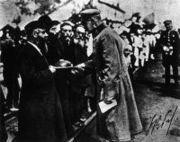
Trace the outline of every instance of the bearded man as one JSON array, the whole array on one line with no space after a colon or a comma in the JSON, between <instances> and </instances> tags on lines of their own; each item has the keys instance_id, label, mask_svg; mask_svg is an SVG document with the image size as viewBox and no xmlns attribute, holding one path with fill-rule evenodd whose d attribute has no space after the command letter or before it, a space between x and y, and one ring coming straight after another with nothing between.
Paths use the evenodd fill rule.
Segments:
<instances>
[{"instance_id":1,"label":"bearded man","mask_svg":"<svg viewBox=\"0 0 180 142\"><path fill-rule=\"evenodd\" d=\"M59 96L56 90L54 80L54 74L56 70L53 66L49 65L49 64L45 56L46 48L45 49L46 44L47 34L44 27L37 21L34 21L26 25L25 29L28 36L28 39L26 44L21 51L19 67L20 73L22 80L22 86L19 110L19 131L17 141L22 142L66 142L67 140L66 133L62 111L61 105L60 101Z\"/></svg>"}]
</instances>

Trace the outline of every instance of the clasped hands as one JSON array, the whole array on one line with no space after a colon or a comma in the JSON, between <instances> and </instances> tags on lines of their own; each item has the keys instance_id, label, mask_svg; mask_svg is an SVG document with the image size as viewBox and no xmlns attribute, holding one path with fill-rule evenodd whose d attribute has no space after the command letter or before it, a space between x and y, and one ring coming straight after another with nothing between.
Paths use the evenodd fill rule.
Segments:
<instances>
[{"instance_id":1,"label":"clasped hands","mask_svg":"<svg viewBox=\"0 0 180 142\"><path fill-rule=\"evenodd\" d=\"M86 64L83 63L79 64L75 66L74 67L71 71L72 74L75 75L85 70L84 67L85 69L85 65ZM49 70L53 73L57 72L56 71L56 68L54 66L50 65L49 68Z\"/></svg>"}]
</instances>

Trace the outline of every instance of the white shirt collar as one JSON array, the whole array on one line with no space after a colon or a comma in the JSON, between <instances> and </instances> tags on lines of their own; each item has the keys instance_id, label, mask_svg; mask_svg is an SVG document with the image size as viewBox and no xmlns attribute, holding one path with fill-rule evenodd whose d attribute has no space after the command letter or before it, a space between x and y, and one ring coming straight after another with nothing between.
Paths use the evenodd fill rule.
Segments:
<instances>
[{"instance_id":1,"label":"white shirt collar","mask_svg":"<svg viewBox=\"0 0 180 142\"><path fill-rule=\"evenodd\" d=\"M26 41L33 46L41 55L42 56L43 56L42 52L40 50L37 45L36 45L33 43L29 41Z\"/></svg>"}]
</instances>

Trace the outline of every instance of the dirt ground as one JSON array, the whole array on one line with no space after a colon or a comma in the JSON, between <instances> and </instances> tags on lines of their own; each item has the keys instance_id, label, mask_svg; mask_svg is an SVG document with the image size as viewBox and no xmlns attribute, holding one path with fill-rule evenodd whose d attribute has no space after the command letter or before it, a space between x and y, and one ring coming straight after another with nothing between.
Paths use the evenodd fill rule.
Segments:
<instances>
[{"instance_id":1,"label":"dirt ground","mask_svg":"<svg viewBox=\"0 0 180 142\"><path fill-rule=\"evenodd\" d=\"M174 85L173 80L171 80L171 85L165 86L163 77L162 77L164 73L164 69L160 61L152 61L146 65L141 69L137 71L134 77L135 81L133 85L134 87L135 95L137 104L141 118L144 129L144 131L134 137L133 141L136 142L180 142L180 85ZM76 142L99 142L92 138L91 135L95 126L95 121L82 132L80 136L75 139ZM17 127L17 122L15 121L12 126L7 127ZM11 142L11 135L8 140L8 142Z\"/></svg>"},{"instance_id":2,"label":"dirt ground","mask_svg":"<svg viewBox=\"0 0 180 142\"><path fill-rule=\"evenodd\" d=\"M164 78L162 77L164 73L164 69L162 65L161 61L153 61L144 66L143 68L136 72L135 77L134 88L136 100L139 111L144 129L144 131L134 137L133 142L179 142L180 140L180 85L174 85L173 78L171 81L171 85L167 86L164 83ZM85 133L81 135L77 142L81 142L85 141L90 142L95 142L95 140L88 137L90 136ZM90 130L86 130L88 134L88 132Z\"/></svg>"}]
</instances>

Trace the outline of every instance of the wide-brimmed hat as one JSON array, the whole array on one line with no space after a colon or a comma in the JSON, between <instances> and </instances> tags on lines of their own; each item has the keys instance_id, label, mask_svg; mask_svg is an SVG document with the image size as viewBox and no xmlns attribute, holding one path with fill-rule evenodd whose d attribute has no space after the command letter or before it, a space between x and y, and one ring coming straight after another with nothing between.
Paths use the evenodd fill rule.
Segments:
<instances>
[{"instance_id":1,"label":"wide-brimmed hat","mask_svg":"<svg viewBox=\"0 0 180 142\"><path fill-rule=\"evenodd\" d=\"M38 20L39 22L43 27L46 31L50 31L49 30L52 26L60 24L60 22L56 20L52 20L48 15L42 15Z\"/></svg>"},{"instance_id":2,"label":"wide-brimmed hat","mask_svg":"<svg viewBox=\"0 0 180 142\"><path fill-rule=\"evenodd\" d=\"M28 36L32 34L33 30L37 29L38 28L45 29L44 25L43 25L38 21L33 21L29 23L25 26L26 35L27 33Z\"/></svg>"},{"instance_id":3,"label":"wide-brimmed hat","mask_svg":"<svg viewBox=\"0 0 180 142\"><path fill-rule=\"evenodd\" d=\"M52 19L47 15L42 15L38 20L38 21L43 27L47 32L52 26Z\"/></svg>"}]
</instances>

